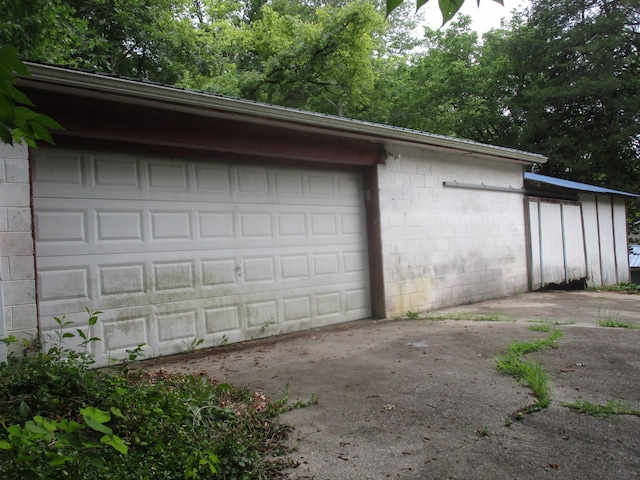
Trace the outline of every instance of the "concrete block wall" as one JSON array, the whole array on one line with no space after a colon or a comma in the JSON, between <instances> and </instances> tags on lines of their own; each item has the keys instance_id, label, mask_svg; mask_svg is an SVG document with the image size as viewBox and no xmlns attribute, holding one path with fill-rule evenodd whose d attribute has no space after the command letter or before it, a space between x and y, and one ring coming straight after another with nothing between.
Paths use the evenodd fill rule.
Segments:
<instances>
[{"instance_id":1,"label":"concrete block wall","mask_svg":"<svg viewBox=\"0 0 640 480\"><path fill-rule=\"evenodd\" d=\"M11 146L0 143L0 299L1 303L0 338L13 335L19 338L33 338L38 334L36 299L34 250L28 148L24 144ZM6 357L6 350L1 350L0 361Z\"/></svg>"},{"instance_id":2,"label":"concrete block wall","mask_svg":"<svg viewBox=\"0 0 640 480\"><path fill-rule=\"evenodd\" d=\"M444 187L443 182L456 182L504 187L523 188L523 168L520 164L487 160L445 152L436 152L406 147L388 147L389 156L385 164L379 166L381 229L386 310L389 317L402 315L409 311L424 311L505 296L525 291L528 285L524 206L523 194Z\"/></svg>"}]
</instances>

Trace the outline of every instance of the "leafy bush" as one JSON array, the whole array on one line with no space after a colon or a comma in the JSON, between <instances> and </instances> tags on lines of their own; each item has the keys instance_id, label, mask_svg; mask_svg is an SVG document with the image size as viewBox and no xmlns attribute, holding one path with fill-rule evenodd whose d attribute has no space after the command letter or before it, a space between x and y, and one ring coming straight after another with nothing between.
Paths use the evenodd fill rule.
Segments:
<instances>
[{"instance_id":1,"label":"leafy bush","mask_svg":"<svg viewBox=\"0 0 640 480\"><path fill-rule=\"evenodd\" d=\"M58 479L63 478L102 479L187 479L192 478L241 479L274 479L292 462L284 456L289 451L285 444L290 428L278 422L279 415L287 409L286 397L274 403L268 402L262 394L212 381L204 375L178 375L119 366L108 370L90 370L93 359L86 352L86 345L96 338L87 338L81 330L75 330L81 339L79 352L64 348L62 339L76 334L61 333L68 324L64 319L56 319L60 327L47 351L36 345L26 349L22 355L11 355L5 364L0 365L0 479ZM90 324L96 323L98 312L89 312Z\"/></svg>"}]
</instances>

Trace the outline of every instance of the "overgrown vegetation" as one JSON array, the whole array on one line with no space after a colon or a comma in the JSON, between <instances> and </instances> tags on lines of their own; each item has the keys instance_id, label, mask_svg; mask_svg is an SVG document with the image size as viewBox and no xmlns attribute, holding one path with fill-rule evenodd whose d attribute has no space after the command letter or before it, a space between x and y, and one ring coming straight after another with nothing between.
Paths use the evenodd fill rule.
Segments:
<instances>
[{"instance_id":1,"label":"overgrown vegetation","mask_svg":"<svg viewBox=\"0 0 640 480\"><path fill-rule=\"evenodd\" d=\"M514 414L513 419L521 419L523 413L527 413L548 407L551 401L551 394L548 376L539 362L523 359L523 355L549 348L556 348L559 340L563 334L560 330L555 329L545 338L530 342L524 341L515 341L509 344L503 353L496 355L495 362L498 370L515 377L531 389L535 398L534 404L524 407Z\"/></svg>"},{"instance_id":2,"label":"overgrown vegetation","mask_svg":"<svg viewBox=\"0 0 640 480\"><path fill-rule=\"evenodd\" d=\"M568 325L572 325L576 323L576 320L570 319L563 320L553 319L536 319L538 320L533 320L529 322L538 325L550 325L559 326Z\"/></svg>"},{"instance_id":3,"label":"overgrown vegetation","mask_svg":"<svg viewBox=\"0 0 640 480\"><path fill-rule=\"evenodd\" d=\"M640 294L640 285L632 283L622 282L618 284L599 287L596 289L599 290L617 292L628 294L632 294L636 295Z\"/></svg>"},{"instance_id":4,"label":"overgrown vegetation","mask_svg":"<svg viewBox=\"0 0 640 480\"><path fill-rule=\"evenodd\" d=\"M599 320L597 325L604 327L617 328L636 329L640 329L640 326L627 322L623 322L613 319L606 319L604 320Z\"/></svg>"},{"instance_id":5,"label":"overgrown vegetation","mask_svg":"<svg viewBox=\"0 0 640 480\"><path fill-rule=\"evenodd\" d=\"M529 330L533 331L546 333L550 332L552 328L550 324L544 324L540 323L542 324L536 324L529 326Z\"/></svg>"},{"instance_id":6,"label":"overgrown vegetation","mask_svg":"<svg viewBox=\"0 0 640 480\"><path fill-rule=\"evenodd\" d=\"M291 464L286 443L290 428L278 421L279 415L288 409L286 394L273 404L260 393L213 381L204 375L176 375L161 371L151 372L125 365L108 370L90 370L93 360L84 347L96 339L88 336L79 328L75 335L68 332L69 323L57 318L60 327L47 351L40 350L40 345L27 345L23 354L10 355L8 361L0 366L0 480L31 479L187 479L191 478L242 479L264 479L279 478L283 469ZM80 351L65 348L63 340L73 336L80 342ZM89 324L97 321L97 312L90 312Z\"/></svg>"},{"instance_id":7,"label":"overgrown vegetation","mask_svg":"<svg viewBox=\"0 0 640 480\"><path fill-rule=\"evenodd\" d=\"M496 322L514 322L516 321L515 317L511 317L498 314L474 314L467 312L458 312L446 313L430 312L422 314L414 311L408 310L405 314L406 318L414 320L458 320L473 321Z\"/></svg>"},{"instance_id":8,"label":"overgrown vegetation","mask_svg":"<svg viewBox=\"0 0 640 480\"><path fill-rule=\"evenodd\" d=\"M640 416L640 410L636 409L625 403L616 400L612 400L603 405L599 404L593 404L585 400L576 400L575 402L563 403L563 406L576 410L584 414L595 416L626 415L631 415Z\"/></svg>"}]
</instances>

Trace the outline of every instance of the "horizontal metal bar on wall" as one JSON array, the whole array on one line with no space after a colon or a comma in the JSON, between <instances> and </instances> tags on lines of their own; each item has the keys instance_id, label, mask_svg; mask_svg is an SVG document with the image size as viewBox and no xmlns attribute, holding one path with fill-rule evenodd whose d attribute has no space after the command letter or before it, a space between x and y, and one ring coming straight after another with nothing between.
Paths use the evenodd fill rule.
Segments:
<instances>
[{"instance_id":1,"label":"horizontal metal bar on wall","mask_svg":"<svg viewBox=\"0 0 640 480\"><path fill-rule=\"evenodd\" d=\"M481 190L498 192L517 193L525 193L525 190L521 188L507 187L493 186L487 185L483 183L479 184L473 184L463 183L455 181L447 181L443 182L443 187L448 187L468 189Z\"/></svg>"}]
</instances>

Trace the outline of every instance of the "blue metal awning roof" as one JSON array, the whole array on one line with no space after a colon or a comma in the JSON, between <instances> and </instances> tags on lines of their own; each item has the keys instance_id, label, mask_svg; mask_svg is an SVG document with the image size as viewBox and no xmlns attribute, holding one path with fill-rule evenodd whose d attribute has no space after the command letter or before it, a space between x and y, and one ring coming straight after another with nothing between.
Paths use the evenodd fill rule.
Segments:
<instances>
[{"instance_id":1,"label":"blue metal awning roof","mask_svg":"<svg viewBox=\"0 0 640 480\"><path fill-rule=\"evenodd\" d=\"M577 191L601 194L615 195L635 198L640 197L640 195L630 193L587 184L581 183L529 172L525 172L524 179L527 180L569 189Z\"/></svg>"}]
</instances>

